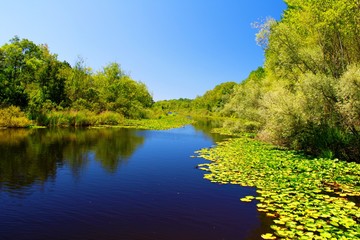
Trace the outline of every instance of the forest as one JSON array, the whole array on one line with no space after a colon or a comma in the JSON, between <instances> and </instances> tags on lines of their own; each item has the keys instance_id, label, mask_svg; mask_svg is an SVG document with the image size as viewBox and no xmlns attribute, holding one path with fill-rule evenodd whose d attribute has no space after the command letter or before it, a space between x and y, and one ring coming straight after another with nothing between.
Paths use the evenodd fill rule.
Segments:
<instances>
[{"instance_id":1,"label":"forest","mask_svg":"<svg viewBox=\"0 0 360 240\"><path fill-rule=\"evenodd\" d=\"M47 44L38 45L28 40L15 37L0 48L0 86L1 126L28 126L32 121L40 125L74 125L119 124L125 119L136 119L155 118L171 112L193 115L224 117L224 128L234 133L252 132L258 139L318 156L359 162L360 151L360 4L358 0L326 1L306 0L286 0L287 8L279 21L270 18L252 25L259 30L256 36L256 43L264 49L265 57L264 65L251 72L247 79L239 83L225 82L195 99L177 99L154 102L145 84L134 80L122 70L118 63L109 63L101 71L93 72L80 58L72 67L69 63L59 61L56 54L50 53Z\"/></svg>"}]
</instances>

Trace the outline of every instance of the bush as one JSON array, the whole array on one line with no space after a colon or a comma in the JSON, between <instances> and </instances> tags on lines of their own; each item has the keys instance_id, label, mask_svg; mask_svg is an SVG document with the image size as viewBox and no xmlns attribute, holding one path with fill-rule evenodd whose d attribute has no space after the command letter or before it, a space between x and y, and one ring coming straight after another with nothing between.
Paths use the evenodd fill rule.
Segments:
<instances>
[{"instance_id":1,"label":"bush","mask_svg":"<svg viewBox=\"0 0 360 240\"><path fill-rule=\"evenodd\" d=\"M106 111L101 113L95 117L96 119L95 124L98 125L118 125L124 123L125 119L124 116L119 113L108 111Z\"/></svg>"},{"instance_id":2,"label":"bush","mask_svg":"<svg viewBox=\"0 0 360 240\"><path fill-rule=\"evenodd\" d=\"M340 112L344 122L343 123L345 127L351 131L359 132L360 122L360 66L356 65L352 65L348 69L341 78L338 86L337 93L339 100L337 103Z\"/></svg>"},{"instance_id":3,"label":"bush","mask_svg":"<svg viewBox=\"0 0 360 240\"><path fill-rule=\"evenodd\" d=\"M6 108L0 109L0 127L27 127L31 125L32 123L25 115L20 109L19 107L11 106Z\"/></svg>"},{"instance_id":4,"label":"bush","mask_svg":"<svg viewBox=\"0 0 360 240\"><path fill-rule=\"evenodd\" d=\"M266 123L263 127L259 135L261 139L289 147L294 149L303 150L313 155L331 158L338 158L350 161L359 161L360 138L359 137L359 121L360 97L359 92L360 74L352 68L350 72L345 74L339 79L319 74L305 74L299 77L299 82L297 82L291 90L281 86L265 94L262 100L263 112L262 118L266 119Z\"/></svg>"},{"instance_id":5,"label":"bush","mask_svg":"<svg viewBox=\"0 0 360 240\"><path fill-rule=\"evenodd\" d=\"M50 112L47 116L47 125L52 126L86 126L93 125L95 122L94 117L95 119L95 114L89 111L84 110L82 111L56 111Z\"/></svg>"},{"instance_id":6,"label":"bush","mask_svg":"<svg viewBox=\"0 0 360 240\"><path fill-rule=\"evenodd\" d=\"M114 112L106 111L99 114L85 110L80 111L62 111L52 112L47 115L48 123L47 125L52 126L72 126L79 127L83 126L102 125L116 125L120 124L124 122L124 118L121 114Z\"/></svg>"}]
</instances>

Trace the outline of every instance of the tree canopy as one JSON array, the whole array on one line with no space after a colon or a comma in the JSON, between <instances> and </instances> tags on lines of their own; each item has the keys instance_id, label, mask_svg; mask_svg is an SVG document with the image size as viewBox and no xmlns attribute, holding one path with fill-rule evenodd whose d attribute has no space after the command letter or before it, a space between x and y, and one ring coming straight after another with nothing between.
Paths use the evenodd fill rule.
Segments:
<instances>
[{"instance_id":1,"label":"tree canopy","mask_svg":"<svg viewBox=\"0 0 360 240\"><path fill-rule=\"evenodd\" d=\"M68 63L59 61L56 54L51 53L46 45L37 45L29 40L14 37L10 42L0 47L0 105L4 107L9 106L18 106L23 110L28 112L31 118L35 119L46 111L67 109L78 110L90 110L98 113L106 111L112 111L117 112L126 117L133 118L140 118L146 115L145 110L153 105L153 99L145 84L134 80L123 71L118 63L110 63L101 70L95 73L85 63L83 59L79 58L73 67Z\"/></svg>"},{"instance_id":2,"label":"tree canopy","mask_svg":"<svg viewBox=\"0 0 360 240\"><path fill-rule=\"evenodd\" d=\"M223 113L229 116L234 116L240 119L238 129L255 130L260 138L297 149L301 149L316 155L331 157L339 157L345 159L358 161L360 154L359 96L360 46L360 3L356 0L329 0L325 1L307 0L286 0L288 7L280 21L269 18L265 23L255 25L260 28L257 37L258 43L264 48L266 57L263 70L259 69L251 73L248 79L242 82L235 90L229 103L224 106Z\"/></svg>"}]
</instances>

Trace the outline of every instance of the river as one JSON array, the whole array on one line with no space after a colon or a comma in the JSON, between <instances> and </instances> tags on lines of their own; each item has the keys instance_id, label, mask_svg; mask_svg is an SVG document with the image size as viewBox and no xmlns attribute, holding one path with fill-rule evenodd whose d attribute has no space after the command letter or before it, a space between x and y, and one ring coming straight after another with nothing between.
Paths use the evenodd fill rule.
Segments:
<instances>
[{"instance_id":1,"label":"river","mask_svg":"<svg viewBox=\"0 0 360 240\"><path fill-rule=\"evenodd\" d=\"M203 179L204 172L196 168L197 164L207 162L203 159L191 157L196 150L211 146L217 141L222 141L224 137L209 133L204 126L187 126L177 129L158 131L115 128L103 129L34 129L0 130L0 239L5 240L64 239L111 240L115 239L136 240L210 240L261 239L260 235L268 230L268 220L256 211L256 202L243 203L238 200L247 195L255 195L255 188L216 184Z\"/></svg>"}]
</instances>

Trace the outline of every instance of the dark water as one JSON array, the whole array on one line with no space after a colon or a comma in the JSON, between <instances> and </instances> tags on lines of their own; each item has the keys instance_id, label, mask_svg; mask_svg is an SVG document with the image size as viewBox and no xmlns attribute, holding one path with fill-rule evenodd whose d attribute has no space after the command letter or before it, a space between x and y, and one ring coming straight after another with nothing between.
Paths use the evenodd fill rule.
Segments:
<instances>
[{"instance_id":1,"label":"dark water","mask_svg":"<svg viewBox=\"0 0 360 240\"><path fill-rule=\"evenodd\" d=\"M124 129L68 129L0 130L0 240L13 239L19 240L28 239L127 239L131 240L144 239L165 240L190 239L227 239L260 239L260 234L267 231L267 221L256 212L256 203L241 203L238 198L255 194L255 189L229 185L217 185L203 179L203 172L194 167L206 160L189 157L200 148L209 147L216 141L222 140L219 136L203 133L209 124L203 124L195 127L191 126L167 131L151 131Z\"/></svg>"}]
</instances>

